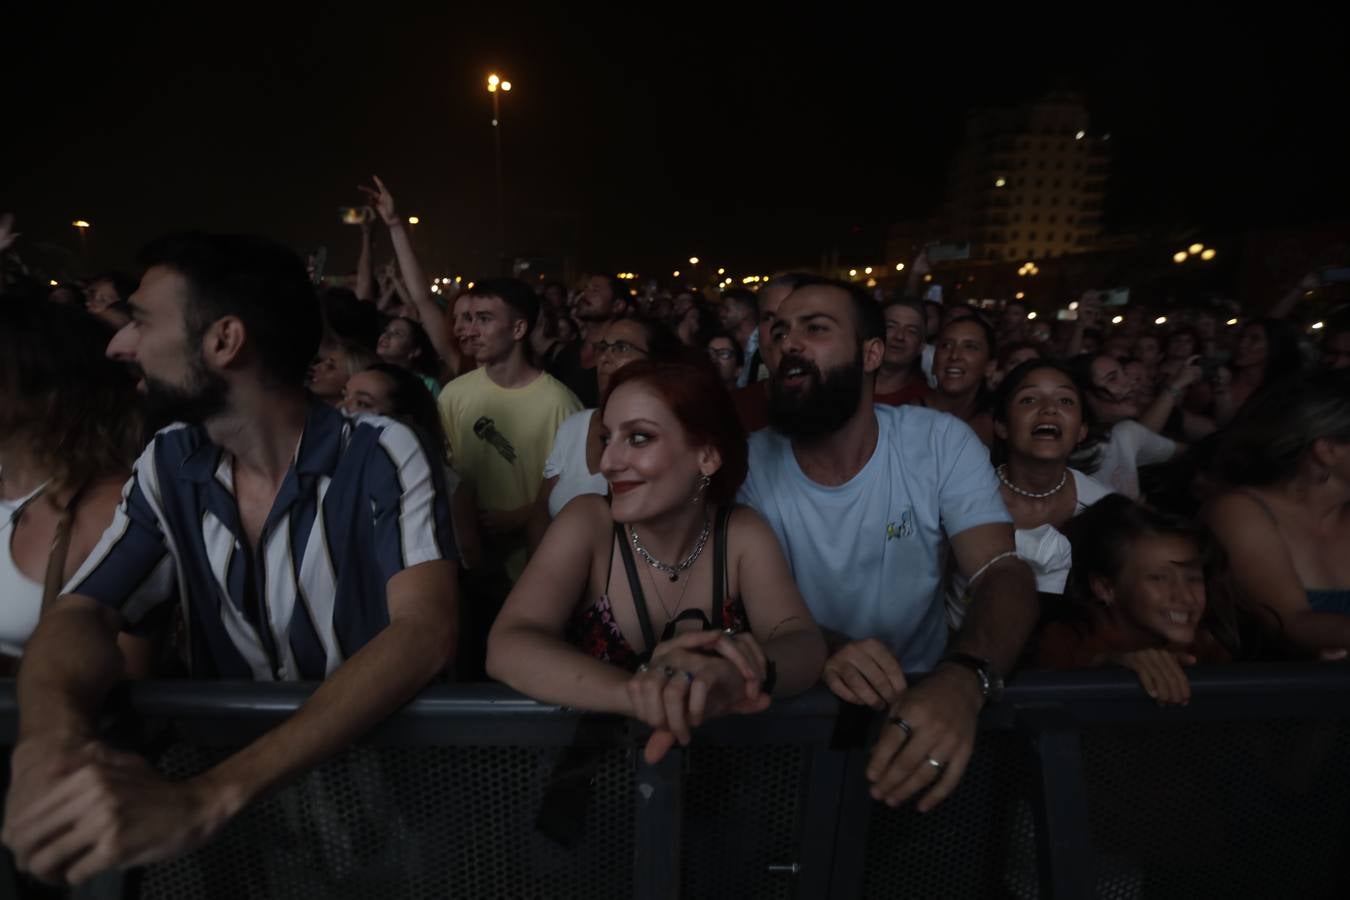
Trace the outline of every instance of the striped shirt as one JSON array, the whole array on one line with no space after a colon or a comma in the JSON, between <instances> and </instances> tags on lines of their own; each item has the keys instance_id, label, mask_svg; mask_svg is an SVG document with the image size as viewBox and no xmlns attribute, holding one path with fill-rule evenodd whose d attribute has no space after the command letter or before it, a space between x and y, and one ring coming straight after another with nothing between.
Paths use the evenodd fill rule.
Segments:
<instances>
[{"instance_id":1,"label":"striped shirt","mask_svg":"<svg viewBox=\"0 0 1350 900\"><path fill-rule=\"evenodd\" d=\"M316 401L310 407L298 450L251 554L233 491L233 457L209 440L203 428L176 425L159 432L136 463L110 527L64 592L88 596L119 611L132 630L148 630L180 603L186 628L190 669L195 678L320 681L389 624L385 584L399 571L426 561L457 558L441 465L433 465L414 431L399 423L375 416L352 420Z\"/></svg>"}]
</instances>

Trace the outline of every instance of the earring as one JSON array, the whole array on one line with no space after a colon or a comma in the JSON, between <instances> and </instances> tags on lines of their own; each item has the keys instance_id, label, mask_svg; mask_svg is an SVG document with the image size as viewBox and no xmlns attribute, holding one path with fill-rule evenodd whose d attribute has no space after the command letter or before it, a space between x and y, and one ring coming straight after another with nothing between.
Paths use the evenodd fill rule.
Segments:
<instances>
[{"instance_id":1,"label":"earring","mask_svg":"<svg viewBox=\"0 0 1350 900\"><path fill-rule=\"evenodd\" d=\"M691 504L697 504L700 500L708 487L710 483L710 476L704 474L700 480L697 488L691 500Z\"/></svg>"}]
</instances>

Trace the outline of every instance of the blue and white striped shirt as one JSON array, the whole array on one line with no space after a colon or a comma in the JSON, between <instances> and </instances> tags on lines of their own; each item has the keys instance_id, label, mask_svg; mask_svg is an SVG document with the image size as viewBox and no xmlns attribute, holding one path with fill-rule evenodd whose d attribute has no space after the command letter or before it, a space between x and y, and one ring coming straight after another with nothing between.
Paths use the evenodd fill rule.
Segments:
<instances>
[{"instance_id":1,"label":"blue and white striped shirt","mask_svg":"<svg viewBox=\"0 0 1350 900\"><path fill-rule=\"evenodd\" d=\"M310 405L300 445L250 558L233 489L233 457L209 440L203 428L176 425L159 432L136 463L111 526L64 592L85 595L120 611L131 628L146 628L181 601L193 677L266 680L318 680L326 677L389 623L385 585L399 571L429 560L457 559L442 468L409 427L377 416L352 420L316 401Z\"/></svg>"}]
</instances>

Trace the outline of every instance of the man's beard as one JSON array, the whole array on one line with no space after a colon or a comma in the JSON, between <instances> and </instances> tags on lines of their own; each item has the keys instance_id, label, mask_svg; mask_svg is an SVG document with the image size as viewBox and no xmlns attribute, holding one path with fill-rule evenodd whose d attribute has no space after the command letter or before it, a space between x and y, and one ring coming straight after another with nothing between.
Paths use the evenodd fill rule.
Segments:
<instances>
[{"instance_id":1,"label":"man's beard","mask_svg":"<svg viewBox=\"0 0 1350 900\"><path fill-rule=\"evenodd\" d=\"M824 373L802 357L788 354L781 358L770 386L767 412L771 427L790 438L820 438L839 431L858 409L861 399L864 374L860 349L851 362L831 369ZM809 370L810 378L806 387L798 389L785 387L783 383L789 371L799 367Z\"/></svg>"},{"instance_id":2,"label":"man's beard","mask_svg":"<svg viewBox=\"0 0 1350 900\"><path fill-rule=\"evenodd\" d=\"M187 382L184 386L174 385L142 372L146 390L147 410L153 421L168 422L182 422L198 426L227 408L228 384L223 377L207 368L203 359L199 355L190 360Z\"/></svg>"}]
</instances>

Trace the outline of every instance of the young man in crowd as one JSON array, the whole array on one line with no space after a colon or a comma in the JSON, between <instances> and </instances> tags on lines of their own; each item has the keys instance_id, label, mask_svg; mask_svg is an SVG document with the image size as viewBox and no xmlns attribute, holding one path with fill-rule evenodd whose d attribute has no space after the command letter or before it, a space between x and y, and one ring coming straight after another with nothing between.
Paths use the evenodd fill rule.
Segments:
<instances>
[{"instance_id":1,"label":"young man in crowd","mask_svg":"<svg viewBox=\"0 0 1350 900\"><path fill-rule=\"evenodd\" d=\"M205 842L255 799L339 751L408 700L452 660L458 611L455 552L441 470L410 429L388 420L356 424L306 394L301 384L322 332L319 307L301 259L268 240L243 236L187 235L156 242L142 256L147 270L130 302L132 321L113 338L108 354L138 367L149 404L174 425L159 432L137 463L115 518L101 542L42 618L26 650L17 685L21 718L2 832L20 867L47 881L76 883L101 871L164 860ZM174 606L181 609L191 673L198 678L323 681L294 716L206 772L170 782L137 756L114 752L96 739L100 706L124 673L116 638L121 630L149 631L169 621Z\"/></svg>"},{"instance_id":2,"label":"young man in crowd","mask_svg":"<svg viewBox=\"0 0 1350 900\"><path fill-rule=\"evenodd\" d=\"M811 276L799 273L784 273L773 278L764 284L757 297L758 323L756 340L760 360L771 378L777 367L778 351L770 339L770 332L777 309L786 297L797 285ZM746 384L735 392L732 399L742 424L748 433L765 427L769 424L767 412L769 380L760 380L757 373L752 373ZM747 363L747 367L759 368L751 358Z\"/></svg>"},{"instance_id":3,"label":"young man in crowd","mask_svg":"<svg viewBox=\"0 0 1350 900\"><path fill-rule=\"evenodd\" d=\"M465 293L470 322L466 334L479 368L447 384L440 394L439 407L458 473L475 485L480 505L480 516L496 558L512 582L520 575L525 562L525 529L559 423L582 407L576 396L557 380L537 368L530 360L528 338L539 312L539 299L530 287L516 279L503 278L481 281Z\"/></svg>"},{"instance_id":4,"label":"young man in crowd","mask_svg":"<svg viewBox=\"0 0 1350 900\"><path fill-rule=\"evenodd\" d=\"M883 305L882 312L885 324L885 350L875 385L874 402L894 406L917 402L930 392L927 377L922 368L922 357L926 341L924 308L916 301L891 301Z\"/></svg>"},{"instance_id":5,"label":"young man in crowd","mask_svg":"<svg viewBox=\"0 0 1350 900\"><path fill-rule=\"evenodd\" d=\"M979 710L1001 690L1001 673L1010 670L1037 619L1037 595L1031 569L1015 555L1013 527L985 449L971 429L956 418L917 406L874 407L873 381L885 355L883 319L877 303L852 285L816 277L800 283L777 309L771 340L779 353L768 411L773 427L751 435L749 474L739 498L765 516L779 537L800 590L832 645L823 680L844 701L890 709L890 723L876 743L867 771L874 797L894 806L923 790L920 810L932 809L958 784L973 749ZM969 617L949 648L941 586L949 554L973 591ZM933 671L916 687L906 687L905 671Z\"/></svg>"},{"instance_id":6,"label":"young man in crowd","mask_svg":"<svg viewBox=\"0 0 1350 900\"><path fill-rule=\"evenodd\" d=\"M727 332L718 332L708 338L705 348L721 380L730 392L737 389L737 381L744 368L745 352L735 336Z\"/></svg>"},{"instance_id":7,"label":"young man in crowd","mask_svg":"<svg viewBox=\"0 0 1350 900\"><path fill-rule=\"evenodd\" d=\"M758 331L759 320L758 300L754 292L741 288L733 288L722 294L722 303L719 314L723 328L734 337L739 346L743 349L743 359L755 361L753 366L758 367L759 336ZM738 379L737 387L744 387L753 376L744 364Z\"/></svg>"},{"instance_id":8,"label":"young man in crowd","mask_svg":"<svg viewBox=\"0 0 1350 900\"><path fill-rule=\"evenodd\" d=\"M614 275L603 274L591 276L576 305L575 317L582 327L581 340L565 349L550 367L550 373L578 397L586 409L598 406L598 385L595 368L597 364L592 345L608 325L629 314L629 294L623 282Z\"/></svg>"}]
</instances>

